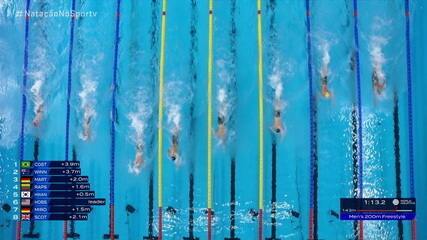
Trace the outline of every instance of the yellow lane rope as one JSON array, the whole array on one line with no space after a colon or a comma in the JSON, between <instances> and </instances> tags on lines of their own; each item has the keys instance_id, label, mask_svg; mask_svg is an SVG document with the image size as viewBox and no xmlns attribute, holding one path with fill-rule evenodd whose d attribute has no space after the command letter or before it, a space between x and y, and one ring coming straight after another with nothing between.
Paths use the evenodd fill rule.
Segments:
<instances>
[{"instance_id":1,"label":"yellow lane rope","mask_svg":"<svg viewBox=\"0 0 427 240\"><path fill-rule=\"evenodd\" d=\"M164 57L165 42L166 8L167 0L163 0L162 3L161 34L160 57L160 64L159 62L160 67L159 72L159 97L158 102L159 100L158 115L158 206L162 208L163 197L162 193L163 187L163 128L163 107L164 75L164 69L165 55Z\"/></svg>"},{"instance_id":2,"label":"yellow lane rope","mask_svg":"<svg viewBox=\"0 0 427 240\"><path fill-rule=\"evenodd\" d=\"M212 71L213 65L212 67L213 61L213 0L209 0L209 17L208 50L208 108L208 112L207 141L208 146L207 147L207 197L208 209L212 208Z\"/></svg>"},{"instance_id":3,"label":"yellow lane rope","mask_svg":"<svg viewBox=\"0 0 427 240\"><path fill-rule=\"evenodd\" d=\"M264 151L264 121L263 117L264 113L263 98L263 58L262 35L262 27L261 4L261 0L257 1L258 21L257 25L258 33L258 93L259 97L258 101L259 109L259 209L263 210L264 181L263 183Z\"/></svg>"}]
</instances>

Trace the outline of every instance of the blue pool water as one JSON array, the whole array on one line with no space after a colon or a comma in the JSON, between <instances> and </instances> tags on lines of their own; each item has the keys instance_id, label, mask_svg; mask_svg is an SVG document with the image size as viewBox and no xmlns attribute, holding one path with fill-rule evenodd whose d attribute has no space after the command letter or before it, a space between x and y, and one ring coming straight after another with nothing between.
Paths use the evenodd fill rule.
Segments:
<instances>
[{"instance_id":1,"label":"blue pool water","mask_svg":"<svg viewBox=\"0 0 427 240\"><path fill-rule=\"evenodd\" d=\"M314 237L310 234L310 215L312 200L310 123L306 4L303 0L262 0L263 67L264 141L263 179L259 179L259 147L257 1L214 1L213 22L213 65L212 130L207 126L208 52L208 0L168 1L165 34L164 63L162 190L159 195L158 132L159 85L161 41L162 1L122 0L119 10L117 1L75 0L75 11L95 14L74 20L72 61L70 66L70 17L52 16L33 16L28 19L27 65L24 61L26 17L18 14L26 9L27 0L0 0L0 205L0 239L24 239L27 233L39 233L39 239L62 239L63 221L38 221L32 226L27 222L18 223L12 220L13 210L5 211L5 204L13 205L13 171L20 158L32 160L71 160L74 151L98 198L107 198L107 205L94 208L87 221L67 222L67 231L77 232L81 239L100 239L111 230L109 205L114 204L114 232L121 239L138 239L159 235L158 196L162 196L162 239L181 239L192 236L208 240L207 130L212 132L212 240L232 237L243 239L259 239L259 220L255 213L259 211L259 185L264 184L262 230L264 238L275 236L279 239L306 239ZM339 199L354 195L354 145L352 111L357 109L358 100L355 73L350 66L354 46L353 0L320 0L309 1L310 13L313 98L317 113L313 119L317 125L317 218L315 231L318 239L356 239L352 221L339 221L330 211L339 212ZM358 21L361 116L363 179L363 197L396 197L396 130L399 137L402 197L411 197L408 121L408 98L404 0L358 0ZM413 88L414 165L415 193L417 200L417 239L427 239L427 190L426 113L425 80L425 3L421 0L412 0L410 4L410 41ZM396 221L364 221L364 239L399 239L399 227ZM31 0L29 11L47 12L70 11L73 1ZM380 97L373 92L371 79L373 67L386 77L386 89ZM172 137L177 128L179 133L179 158L175 164L168 157L168 150L172 144ZM278 136L271 131L275 108L280 109L285 134ZM321 76L326 71L329 77L328 85L333 97L326 99L321 95ZM223 115L227 129L225 140L217 136L217 118ZM404 221L402 239L412 239L411 222ZM133 164L139 144L144 161L142 168ZM26 99L23 136L21 140L22 93ZM39 105L43 112L39 127L32 125ZM66 147L67 102L69 103L69 143ZM90 137L85 136L84 127L89 118ZM26 66L27 82L23 88L23 70ZM394 114L395 98L398 102L398 111ZM35 154L35 141L39 142L38 154ZM394 125L396 117L399 121L398 130ZM115 98L116 111L111 111ZM69 101L66 96L71 88ZM275 145L276 157L272 154Z\"/></svg>"}]
</instances>

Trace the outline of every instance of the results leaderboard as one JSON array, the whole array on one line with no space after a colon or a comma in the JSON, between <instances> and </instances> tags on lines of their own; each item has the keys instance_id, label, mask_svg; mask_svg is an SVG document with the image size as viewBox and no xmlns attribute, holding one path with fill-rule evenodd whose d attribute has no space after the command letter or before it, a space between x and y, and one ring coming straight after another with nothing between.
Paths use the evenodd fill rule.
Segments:
<instances>
[{"instance_id":1,"label":"results leaderboard","mask_svg":"<svg viewBox=\"0 0 427 240\"><path fill-rule=\"evenodd\" d=\"M95 198L95 192L91 191L88 176L81 176L80 161L21 161L20 168L20 203L21 213L20 218L22 221L45 220L87 220L93 206L98 205L105 205L105 199L99 198Z\"/></svg>"}]
</instances>

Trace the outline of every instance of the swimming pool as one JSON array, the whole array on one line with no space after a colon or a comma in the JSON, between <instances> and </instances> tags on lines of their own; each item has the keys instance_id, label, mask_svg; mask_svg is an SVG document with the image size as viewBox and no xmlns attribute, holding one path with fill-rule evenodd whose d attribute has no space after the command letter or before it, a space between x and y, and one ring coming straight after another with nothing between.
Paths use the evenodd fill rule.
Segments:
<instances>
[{"instance_id":1,"label":"swimming pool","mask_svg":"<svg viewBox=\"0 0 427 240\"><path fill-rule=\"evenodd\" d=\"M161 233L163 239L208 239L208 231L213 239L255 239L259 237L275 239L355 239L360 230L351 222L338 220L339 198L344 197L396 197L399 186L403 197L411 197L410 150L409 139L405 0L358 0L358 11L354 14L354 1L297 1L291 0L237 1L195 1L135 1L87 1L9 0L0 2L0 167L0 204L12 204L13 165L21 159L40 160L72 160L73 156L81 162L83 174L88 176L97 196L107 199L107 206L94 208L87 221L21 223L12 222L12 211L0 210L0 235L5 239L19 239L39 233L39 239L61 239L65 231L79 234L80 239L101 239L116 233L122 239L151 239ZM417 238L427 239L423 226L427 226L426 159L425 97L422 91L426 86L424 75L424 1L410 1L410 14L413 93L414 174L417 202ZM397 222L364 221L363 225L364 239L407 239L412 239L411 222L404 222L401 231ZM374 67L387 83L382 95L375 94L370 80ZM54 16L55 12L72 10L87 14L73 20L68 17ZM175 135L178 139L177 160L173 163L168 157ZM46 12L54 15L25 18L22 14L26 7L33 12ZM322 80L325 74L331 97L322 96ZM278 111L283 134L272 133ZM133 162L138 152L144 157L142 167ZM38 112L42 112L40 124L37 128L32 123ZM400 185L395 165L400 158ZM226 129L222 138L219 129L222 121ZM360 47L355 49L355 35Z\"/></svg>"}]
</instances>

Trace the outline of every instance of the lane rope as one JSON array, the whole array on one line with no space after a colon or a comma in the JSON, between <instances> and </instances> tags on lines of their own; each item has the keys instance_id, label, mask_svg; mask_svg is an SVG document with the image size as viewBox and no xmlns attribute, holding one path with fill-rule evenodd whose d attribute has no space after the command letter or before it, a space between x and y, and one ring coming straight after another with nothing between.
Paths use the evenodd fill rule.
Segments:
<instances>
[{"instance_id":1,"label":"lane rope","mask_svg":"<svg viewBox=\"0 0 427 240\"><path fill-rule=\"evenodd\" d=\"M24 129L26 112L27 105L26 94L27 85L28 69L28 49L29 27L29 17L24 14L25 18L25 25L24 48L24 62L23 71L22 90L21 88L22 94L21 119L20 133L19 140L20 144L19 147L19 161L22 161L24 157L24 152L25 148L24 137L25 133ZM17 222L15 236L17 240L21 240L21 231L22 223L20 219ZM25 13L28 13L30 8L30 0L26 1Z\"/></svg>"},{"instance_id":2,"label":"lane rope","mask_svg":"<svg viewBox=\"0 0 427 240\"><path fill-rule=\"evenodd\" d=\"M362 107L361 86L360 71L359 48L359 40L358 17L358 7L357 0L353 0L354 30L355 52L356 77L357 104L357 108L358 116L357 114L358 124L358 197L363 199L363 153L362 130ZM359 240L363 240L363 221L359 221Z\"/></svg>"},{"instance_id":3,"label":"lane rope","mask_svg":"<svg viewBox=\"0 0 427 240\"><path fill-rule=\"evenodd\" d=\"M212 175L212 83L213 61L213 0L209 0L209 8L208 31L208 87L207 92L208 90L208 99L207 134L207 196L208 218L208 240L212 239L211 238L212 220Z\"/></svg>"},{"instance_id":4,"label":"lane rope","mask_svg":"<svg viewBox=\"0 0 427 240\"><path fill-rule=\"evenodd\" d=\"M67 95L66 118L66 123L65 150L65 161L69 160L69 142L70 108L70 102L72 87L72 73L73 53L74 33L75 19L74 15L71 16L70 29L69 52L68 62L67 89ZM67 239L68 237L68 221L65 220L63 224L63 239ZM72 0L72 5L71 9L74 14L75 11L76 1Z\"/></svg>"},{"instance_id":5,"label":"lane rope","mask_svg":"<svg viewBox=\"0 0 427 240\"><path fill-rule=\"evenodd\" d=\"M117 93L117 82L118 60L119 39L120 25L120 14L121 0L117 0L116 16L115 31L114 58L113 67L113 72L112 93L113 91L112 99L112 103L111 116L112 114L111 123L111 144L110 167L110 193L109 226L109 231L110 239L113 240L115 239L115 211L114 207L115 193L115 185L114 187L115 179L115 132L117 117L116 95Z\"/></svg>"},{"instance_id":6,"label":"lane rope","mask_svg":"<svg viewBox=\"0 0 427 240\"><path fill-rule=\"evenodd\" d=\"M414 155L413 124L413 107L412 72L411 53L410 32L410 4L409 0L405 0L405 30L406 52L406 62L407 74L408 108L408 134L409 160L410 196L415 199L414 169ZM411 239L416 239L416 223L415 219L411 221Z\"/></svg>"},{"instance_id":7,"label":"lane rope","mask_svg":"<svg viewBox=\"0 0 427 240\"><path fill-rule=\"evenodd\" d=\"M315 122L316 114L316 102L315 97L313 91L313 73L311 48L311 18L310 5L309 0L305 0L306 14L306 20L307 42L307 49L308 57L307 62L309 81L309 109L310 131L310 197L309 220L309 239L317 239L317 209L315 201L317 201L317 189L315 189L315 181L317 181L317 150L316 135L317 127Z\"/></svg>"},{"instance_id":8,"label":"lane rope","mask_svg":"<svg viewBox=\"0 0 427 240\"><path fill-rule=\"evenodd\" d=\"M160 67L159 72L159 94L158 121L158 230L159 232L158 239L161 240L163 235L162 232L163 228L162 217L163 191L163 102L164 80L165 46L165 38L166 20L166 16L167 0L162 0L162 6L161 29L161 35L160 56L159 63Z\"/></svg>"},{"instance_id":9,"label":"lane rope","mask_svg":"<svg viewBox=\"0 0 427 240\"><path fill-rule=\"evenodd\" d=\"M259 206L258 223L259 221L258 230L258 238L259 240L263 239L263 212L264 206L263 202L264 192L264 129L264 107L263 98L264 100L263 92L264 94L263 85L263 53L262 22L262 4L261 0L257 0L257 29L258 51L258 99L259 121L259 193L258 200Z\"/></svg>"}]
</instances>

